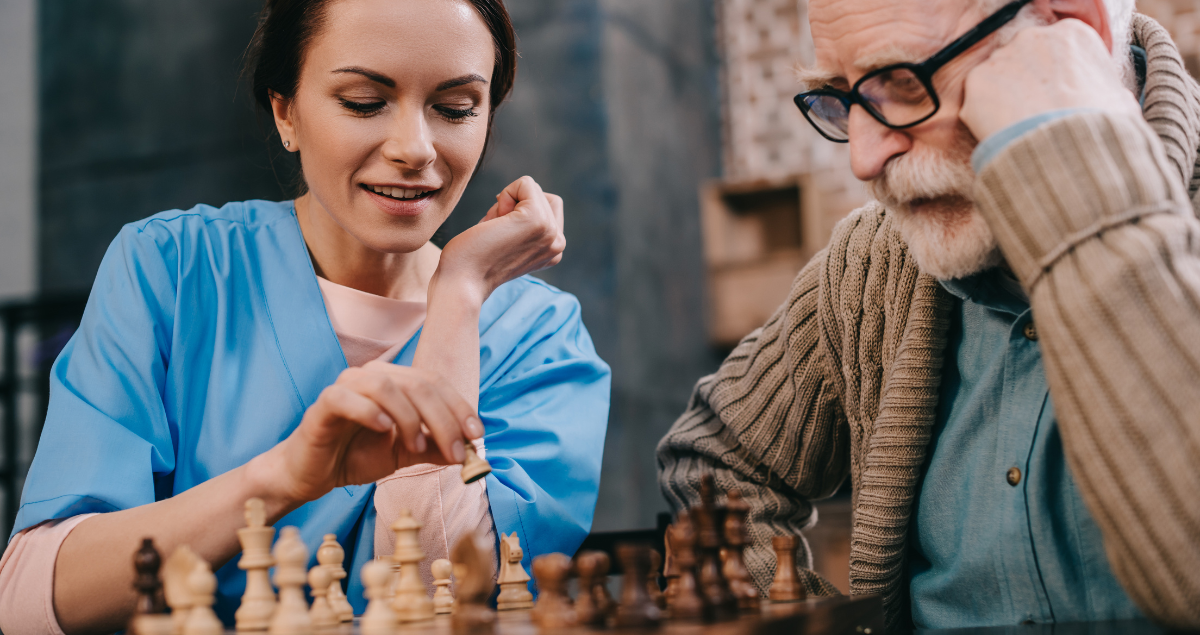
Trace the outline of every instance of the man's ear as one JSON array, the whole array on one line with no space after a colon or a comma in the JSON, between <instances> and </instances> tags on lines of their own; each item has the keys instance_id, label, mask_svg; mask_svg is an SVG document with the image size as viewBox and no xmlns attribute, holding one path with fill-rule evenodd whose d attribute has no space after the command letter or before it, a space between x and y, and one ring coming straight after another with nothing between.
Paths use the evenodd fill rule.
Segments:
<instances>
[{"instance_id":1,"label":"man's ear","mask_svg":"<svg viewBox=\"0 0 1200 635\"><path fill-rule=\"evenodd\" d=\"M274 119L281 141L290 152L299 150L290 110L291 100L273 91L269 91L269 95Z\"/></svg>"},{"instance_id":2,"label":"man's ear","mask_svg":"<svg viewBox=\"0 0 1200 635\"><path fill-rule=\"evenodd\" d=\"M1113 47L1113 39L1109 13L1105 4L1104 0L1035 0L1035 10L1042 14L1050 17L1055 22L1066 19L1077 19L1092 27L1101 37L1111 54Z\"/></svg>"}]
</instances>

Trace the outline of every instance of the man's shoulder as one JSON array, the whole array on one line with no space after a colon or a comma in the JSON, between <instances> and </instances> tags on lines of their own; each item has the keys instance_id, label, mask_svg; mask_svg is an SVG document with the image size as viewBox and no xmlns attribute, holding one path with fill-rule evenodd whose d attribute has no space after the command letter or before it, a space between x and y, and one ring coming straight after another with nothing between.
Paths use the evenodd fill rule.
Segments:
<instances>
[{"instance_id":1,"label":"man's shoulder","mask_svg":"<svg viewBox=\"0 0 1200 635\"><path fill-rule=\"evenodd\" d=\"M825 272L845 271L848 267L852 269L899 266L907 264L907 246L894 224L892 216L882 204L876 201L872 201L853 211L835 225L829 243L823 254Z\"/></svg>"}]
</instances>

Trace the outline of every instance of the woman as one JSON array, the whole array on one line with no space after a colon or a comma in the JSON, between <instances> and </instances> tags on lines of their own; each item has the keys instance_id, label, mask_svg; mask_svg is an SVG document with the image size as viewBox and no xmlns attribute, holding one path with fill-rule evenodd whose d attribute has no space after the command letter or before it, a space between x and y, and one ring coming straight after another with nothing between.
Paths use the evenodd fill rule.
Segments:
<instances>
[{"instance_id":1,"label":"woman","mask_svg":"<svg viewBox=\"0 0 1200 635\"><path fill-rule=\"evenodd\" d=\"M518 532L527 558L551 551L573 552L589 529L596 499L609 393L609 369L596 355L573 297L523 275L558 263L563 249L562 202L527 176L506 187L481 223L450 241L441 253L428 240L455 207L485 148L493 112L511 89L515 68L514 36L502 0L268 0L252 49L255 96L274 118L284 148L299 155L308 191L291 203L254 201L159 214L123 228L102 262L81 327L54 365L47 424L25 488L14 534L0 567L0 628L11 635L29 631L102 632L122 628L133 608L131 557L141 537L151 535L165 554L185 543L220 570L217 611L230 624L245 581L234 560L245 500L259 496L276 526L296 525L312 553L325 533L334 533L347 550L348 596L360 613L364 605L358 571L367 560L392 548L387 528L401 507L416 508L428 563L457 536L476 530ZM482 439L493 470L485 485L463 485L458 473L465 441Z\"/></svg>"}]
</instances>

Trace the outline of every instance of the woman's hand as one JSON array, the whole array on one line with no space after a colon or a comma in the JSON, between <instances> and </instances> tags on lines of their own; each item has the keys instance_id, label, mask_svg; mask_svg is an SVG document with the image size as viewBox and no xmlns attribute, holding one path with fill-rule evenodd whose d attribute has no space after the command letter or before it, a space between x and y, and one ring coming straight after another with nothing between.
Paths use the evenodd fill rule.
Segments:
<instances>
[{"instance_id":1,"label":"woman's hand","mask_svg":"<svg viewBox=\"0 0 1200 635\"><path fill-rule=\"evenodd\" d=\"M443 251L439 267L430 286L431 298L438 285L453 279L452 286L469 291L471 297L480 304L500 285L523 275L554 266L560 262L566 243L563 227L563 202L561 196L545 193L534 179L524 176L510 184L497 196L497 200L480 223L451 240Z\"/></svg>"},{"instance_id":2,"label":"woman's hand","mask_svg":"<svg viewBox=\"0 0 1200 635\"><path fill-rule=\"evenodd\" d=\"M464 456L464 440L482 437L483 427L471 406L441 377L427 371L377 361L343 371L336 382L325 389L306 412L298 428L280 444L260 457L264 473L288 508L316 499L338 486L369 483L410 465L425 463L444 464L461 463Z\"/></svg>"}]
</instances>

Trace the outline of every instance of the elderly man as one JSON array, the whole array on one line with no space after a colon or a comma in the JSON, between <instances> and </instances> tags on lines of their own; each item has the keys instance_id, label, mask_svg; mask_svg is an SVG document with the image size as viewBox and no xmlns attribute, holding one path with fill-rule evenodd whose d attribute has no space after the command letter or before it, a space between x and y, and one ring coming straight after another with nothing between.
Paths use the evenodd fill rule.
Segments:
<instances>
[{"instance_id":1,"label":"elderly man","mask_svg":"<svg viewBox=\"0 0 1200 635\"><path fill-rule=\"evenodd\" d=\"M752 504L750 568L760 589L768 587L775 563L768 544L773 535L798 534L817 520L809 501L831 495L849 475L854 492L849 591L882 594L889 627L946 627L1147 617L1172 626L1200 627L1200 225L1196 216L1200 203L1200 92L1163 27L1133 12L1131 0L811 0L809 10L817 64L801 72L809 91L795 98L803 114L828 140L849 143L853 170L878 200L840 222L828 247L801 271L786 302L767 324L744 339L716 373L699 381L689 407L659 445L660 481L675 508L696 502L700 474L713 473L720 488L738 488ZM806 569L801 574L812 594L837 592Z\"/></svg>"}]
</instances>

